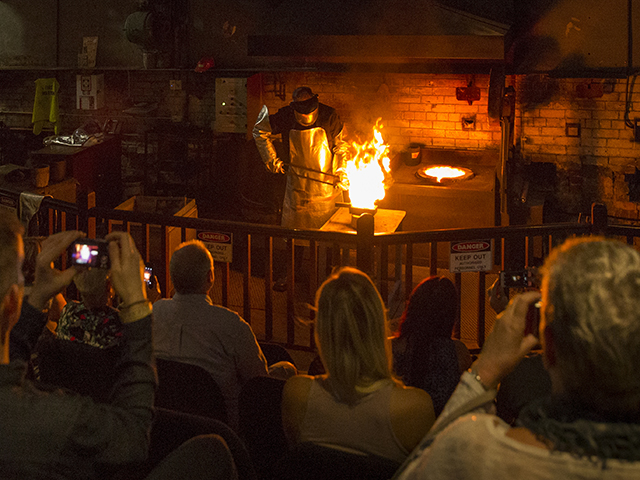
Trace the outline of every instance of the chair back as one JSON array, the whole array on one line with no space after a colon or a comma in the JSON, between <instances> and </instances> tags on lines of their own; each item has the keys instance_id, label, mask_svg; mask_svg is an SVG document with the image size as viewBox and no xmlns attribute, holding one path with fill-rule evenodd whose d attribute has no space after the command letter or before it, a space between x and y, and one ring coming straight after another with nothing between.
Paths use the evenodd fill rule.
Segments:
<instances>
[{"instance_id":1,"label":"chair back","mask_svg":"<svg viewBox=\"0 0 640 480\"><path fill-rule=\"evenodd\" d=\"M239 396L239 433L246 445L258 474L262 478L268 478L272 468L275 464L284 454L288 448L282 424L281 410L282 396L285 380L264 376L259 376L248 380L243 386Z\"/></svg>"},{"instance_id":2,"label":"chair back","mask_svg":"<svg viewBox=\"0 0 640 480\"><path fill-rule=\"evenodd\" d=\"M273 479L288 480L300 479L311 480L387 480L391 478L401 465L390 459L374 455L353 453L308 442L297 445L284 456L274 468Z\"/></svg>"},{"instance_id":3,"label":"chair back","mask_svg":"<svg viewBox=\"0 0 640 480\"><path fill-rule=\"evenodd\" d=\"M156 416L151 431L151 439L149 459L155 466L172 451L189 439L199 435L214 434L218 435L224 439L233 457L237 470L239 480L256 480L257 476L246 447L240 438L230 427L223 423L213 419L186 414L160 408L156 408Z\"/></svg>"},{"instance_id":4,"label":"chair back","mask_svg":"<svg viewBox=\"0 0 640 480\"><path fill-rule=\"evenodd\" d=\"M228 419L224 398L221 389L209 373L202 367L176 361L156 358L156 365L158 377L158 388L155 399L155 406L167 409L215 419L227 423Z\"/></svg>"},{"instance_id":5,"label":"chair back","mask_svg":"<svg viewBox=\"0 0 640 480\"><path fill-rule=\"evenodd\" d=\"M295 362L289 352L282 346L278 344L265 342L258 342L265 357L267 361L267 365L270 366L276 363L281 361L285 361L289 362L295 366Z\"/></svg>"}]
</instances>

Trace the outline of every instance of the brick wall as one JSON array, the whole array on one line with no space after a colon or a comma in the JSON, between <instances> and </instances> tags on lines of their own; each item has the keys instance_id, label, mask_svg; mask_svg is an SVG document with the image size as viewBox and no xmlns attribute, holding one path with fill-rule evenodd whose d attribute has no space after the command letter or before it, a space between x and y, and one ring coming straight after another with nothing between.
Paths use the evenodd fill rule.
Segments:
<instances>
[{"instance_id":1,"label":"brick wall","mask_svg":"<svg viewBox=\"0 0 640 480\"><path fill-rule=\"evenodd\" d=\"M605 202L611 215L634 220L640 218L640 175L636 176L640 145L634 142L633 130L625 126L626 80L580 79L554 79L539 75L508 77L507 82L516 88L515 165L551 164L557 171L552 199L569 217L587 211L592 201ZM377 118L382 117L384 126L383 134L394 155L411 143L419 143L430 148L499 149L501 124L487 116L488 75L475 75L474 81L481 91L481 99L471 105L455 98L455 88L466 86L471 78L465 75L428 74L283 72L278 74L278 80L286 85L284 101L274 94L274 74L263 74L263 100L272 112L289 103L293 88L306 84L321 96L319 100L336 108L350 132L357 131L369 133ZM153 70L105 71L106 108L95 112L75 110L75 71L0 71L0 120L12 127L30 128L35 78L55 76L61 84L60 97L62 133L67 135L90 118L102 121L108 118L122 119L133 151L142 131L157 120L169 121L177 115L196 126L208 128L215 119L215 79L213 75L182 71ZM122 114L123 110L141 102L158 102L158 110L144 117ZM182 81L183 93L171 92L168 84L173 77ZM580 137L567 136L567 123L580 125ZM475 129L463 129L463 118L475 120ZM602 96L583 97L582 93L602 88ZM640 108L640 101L629 105L631 120ZM250 127L254 119L248 118Z\"/></svg>"},{"instance_id":2,"label":"brick wall","mask_svg":"<svg viewBox=\"0 0 640 480\"><path fill-rule=\"evenodd\" d=\"M640 144L635 142L633 130L625 125L626 80L605 79L554 79L539 75L527 75L510 79L516 88L517 108L515 137L518 159L525 163L532 162L547 162L555 165L557 169L556 199L568 213L586 212L592 201L605 202L611 215L634 220L639 218L639 202L629 200L629 179L633 180L640 153ZM567 124L580 124L580 137L572 137L567 135ZM629 104L631 121L640 107L640 101Z\"/></svg>"},{"instance_id":3,"label":"brick wall","mask_svg":"<svg viewBox=\"0 0 640 480\"><path fill-rule=\"evenodd\" d=\"M282 100L273 93L274 75L264 75L263 96L264 103L274 112L291 101L291 93L297 86L306 85L319 95L320 101L335 108L349 129L370 132L377 118L381 117L384 125L383 136L394 152L400 151L410 143L419 143L432 148L484 149L489 148L498 149L500 140L500 123L488 118L487 110L489 75L475 75L475 85L481 89L481 99L471 105L456 99L455 88L468 86L469 77L462 75L395 74L308 73L278 74L279 80L286 84L286 100ZM475 129L464 131L462 117L475 119Z\"/></svg>"}]
</instances>

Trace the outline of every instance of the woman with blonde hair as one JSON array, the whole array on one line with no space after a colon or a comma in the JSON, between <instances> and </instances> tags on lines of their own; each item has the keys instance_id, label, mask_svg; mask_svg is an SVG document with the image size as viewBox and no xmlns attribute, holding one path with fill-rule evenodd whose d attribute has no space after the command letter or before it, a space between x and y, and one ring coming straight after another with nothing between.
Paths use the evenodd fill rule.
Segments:
<instances>
[{"instance_id":1,"label":"woman with blonde hair","mask_svg":"<svg viewBox=\"0 0 640 480\"><path fill-rule=\"evenodd\" d=\"M290 445L309 442L344 450L376 455L401 463L426 433L435 420L432 402L428 394L422 390L405 386L393 376L391 352L384 305L378 292L367 275L353 268L342 268L328 278L316 293L317 314L315 336L320 356L328 374L313 377L300 375L290 378L284 387L282 410L283 426Z\"/></svg>"}]
</instances>

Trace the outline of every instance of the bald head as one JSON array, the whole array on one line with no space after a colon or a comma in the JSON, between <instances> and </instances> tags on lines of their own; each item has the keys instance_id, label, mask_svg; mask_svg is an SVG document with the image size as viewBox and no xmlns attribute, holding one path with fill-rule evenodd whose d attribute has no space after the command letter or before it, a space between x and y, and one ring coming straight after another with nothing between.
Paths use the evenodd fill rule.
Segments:
<instances>
[{"instance_id":1,"label":"bald head","mask_svg":"<svg viewBox=\"0 0 640 480\"><path fill-rule=\"evenodd\" d=\"M170 263L170 273L171 279L176 291L181 294L194 294L207 293L213 282L213 260L211 255L202 242L197 240L182 243L172 255Z\"/></svg>"}]
</instances>

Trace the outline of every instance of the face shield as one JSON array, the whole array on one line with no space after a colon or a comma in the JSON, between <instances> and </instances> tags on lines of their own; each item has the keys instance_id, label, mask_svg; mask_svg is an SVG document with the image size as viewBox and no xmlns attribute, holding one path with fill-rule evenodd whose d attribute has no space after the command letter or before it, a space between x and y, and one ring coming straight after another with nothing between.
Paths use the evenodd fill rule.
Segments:
<instances>
[{"instance_id":1,"label":"face shield","mask_svg":"<svg viewBox=\"0 0 640 480\"><path fill-rule=\"evenodd\" d=\"M308 126L313 124L316 122L318 115L318 104L319 106L317 95L315 95L308 99L300 101L294 101L289 104L294 110L296 121L303 126Z\"/></svg>"}]
</instances>

